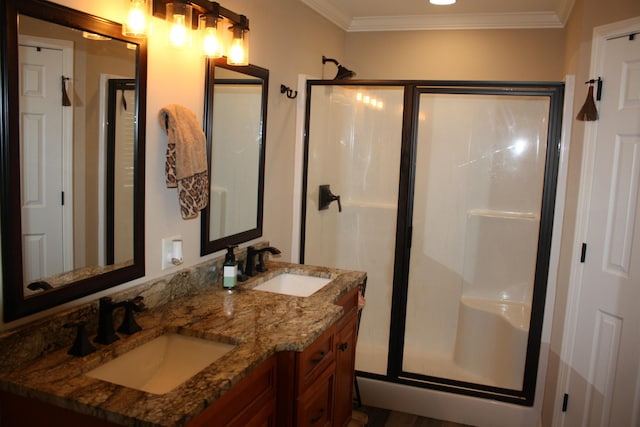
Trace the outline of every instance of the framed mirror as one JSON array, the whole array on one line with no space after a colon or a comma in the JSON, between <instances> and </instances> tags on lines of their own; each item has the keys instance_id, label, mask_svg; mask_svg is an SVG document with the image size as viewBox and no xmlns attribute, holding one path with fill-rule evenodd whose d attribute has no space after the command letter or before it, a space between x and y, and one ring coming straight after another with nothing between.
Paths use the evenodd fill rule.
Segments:
<instances>
[{"instance_id":1,"label":"framed mirror","mask_svg":"<svg viewBox=\"0 0 640 427\"><path fill-rule=\"evenodd\" d=\"M208 60L205 89L205 112L204 125L207 142L207 151L209 166L210 200L208 206L202 212L201 254L205 255L222 249L229 245L236 245L261 236L262 232L267 97L269 71L257 66L232 66L227 64L225 59Z\"/></svg>"},{"instance_id":2,"label":"framed mirror","mask_svg":"<svg viewBox=\"0 0 640 427\"><path fill-rule=\"evenodd\" d=\"M10 321L116 285L144 276L144 177L146 86L146 40L122 37L120 24L42 0L8 0L3 2L2 63L2 111L0 125L2 272L4 321Z\"/></svg>"}]
</instances>

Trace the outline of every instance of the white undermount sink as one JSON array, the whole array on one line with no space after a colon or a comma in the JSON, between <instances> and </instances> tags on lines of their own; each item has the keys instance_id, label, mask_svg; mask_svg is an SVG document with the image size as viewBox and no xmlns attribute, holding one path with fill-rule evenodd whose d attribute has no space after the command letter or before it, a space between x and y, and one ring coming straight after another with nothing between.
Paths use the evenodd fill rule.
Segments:
<instances>
[{"instance_id":1,"label":"white undermount sink","mask_svg":"<svg viewBox=\"0 0 640 427\"><path fill-rule=\"evenodd\" d=\"M253 288L255 290L264 291L294 296L306 297L311 295L329 283L333 279L290 273L282 273Z\"/></svg>"},{"instance_id":2,"label":"white undermount sink","mask_svg":"<svg viewBox=\"0 0 640 427\"><path fill-rule=\"evenodd\" d=\"M189 379L235 347L234 345L187 336L169 332L135 348L87 373L87 376L154 394L165 394Z\"/></svg>"}]
</instances>

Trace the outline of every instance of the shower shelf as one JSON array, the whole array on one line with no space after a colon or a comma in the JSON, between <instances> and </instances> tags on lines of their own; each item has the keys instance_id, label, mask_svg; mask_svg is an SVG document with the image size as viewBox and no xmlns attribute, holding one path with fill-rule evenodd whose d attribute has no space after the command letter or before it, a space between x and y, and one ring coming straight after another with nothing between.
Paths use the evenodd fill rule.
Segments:
<instances>
[{"instance_id":1,"label":"shower shelf","mask_svg":"<svg viewBox=\"0 0 640 427\"><path fill-rule=\"evenodd\" d=\"M480 216L502 218L525 219L536 220L540 220L539 215L534 213L528 212L522 212L504 211L492 210L472 209L467 212L467 216Z\"/></svg>"}]
</instances>

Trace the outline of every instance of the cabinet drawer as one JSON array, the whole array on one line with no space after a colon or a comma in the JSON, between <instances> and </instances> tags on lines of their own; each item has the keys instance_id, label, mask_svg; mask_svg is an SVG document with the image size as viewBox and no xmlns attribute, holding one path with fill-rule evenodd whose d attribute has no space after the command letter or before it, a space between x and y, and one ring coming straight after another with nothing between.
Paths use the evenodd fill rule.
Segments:
<instances>
[{"instance_id":1,"label":"cabinet drawer","mask_svg":"<svg viewBox=\"0 0 640 427\"><path fill-rule=\"evenodd\" d=\"M296 417L296 427L331 427L333 424L333 403L335 383L335 365L331 364L328 368L323 371L317 380L298 400L298 409Z\"/></svg>"},{"instance_id":2,"label":"cabinet drawer","mask_svg":"<svg viewBox=\"0 0 640 427\"><path fill-rule=\"evenodd\" d=\"M313 343L303 352L299 354L297 389L299 394L302 394L320 375L325 369L335 361L335 326L332 326L326 331Z\"/></svg>"}]
</instances>

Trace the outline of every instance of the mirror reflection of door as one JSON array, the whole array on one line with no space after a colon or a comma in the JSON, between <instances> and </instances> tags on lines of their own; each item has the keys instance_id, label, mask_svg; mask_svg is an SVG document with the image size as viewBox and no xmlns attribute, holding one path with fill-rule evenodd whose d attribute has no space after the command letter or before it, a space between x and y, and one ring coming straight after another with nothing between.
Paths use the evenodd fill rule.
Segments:
<instances>
[{"instance_id":1,"label":"mirror reflection of door","mask_svg":"<svg viewBox=\"0 0 640 427\"><path fill-rule=\"evenodd\" d=\"M133 152L136 146L134 120L138 87L121 91L113 102L122 104L122 92L129 107L122 115L117 110L112 122L124 125L114 136L115 140L128 141L117 144L123 151L115 150L112 177L122 180L113 184L113 202L108 214L106 197L108 96L108 79L130 79L136 75L136 51L134 46L120 40L74 29L20 14L19 25L20 120L22 201L24 283L43 282L55 288L69 282L64 274L73 271L79 275L92 274L98 268L118 269L132 262L134 238L133 211L134 173ZM107 215L112 217L110 256L107 256ZM57 64L42 62L47 55L61 58ZM70 101L62 105L64 88ZM50 230L37 228L39 222L49 226ZM57 213L42 210L43 206L54 209ZM24 290L30 295L40 289ZM53 143L56 134L62 142ZM39 111L47 104L50 111Z\"/></svg>"},{"instance_id":2,"label":"mirror reflection of door","mask_svg":"<svg viewBox=\"0 0 640 427\"><path fill-rule=\"evenodd\" d=\"M31 282L72 269L73 263L73 244L71 224L71 187L64 184L71 181L72 170L63 166L71 163L70 139L71 135L70 107L62 105L63 78L70 78L73 60L68 48L69 42L26 37L21 39L19 50L20 90L21 162L22 178L22 221L24 272L26 282Z\"/></svg>"},{"instance_id":3,"label":"mirror reflection of door","mask_svg":"<svg viewBox=\"0 0 640 427\"><path fill-rule=\"evenodd\" d=\"M133 227L134 197L135 103L136 87L134 79L108 79L108 106L106 176L106 265L124 262L133 258Z\"/></svg>"}]
</instances>

